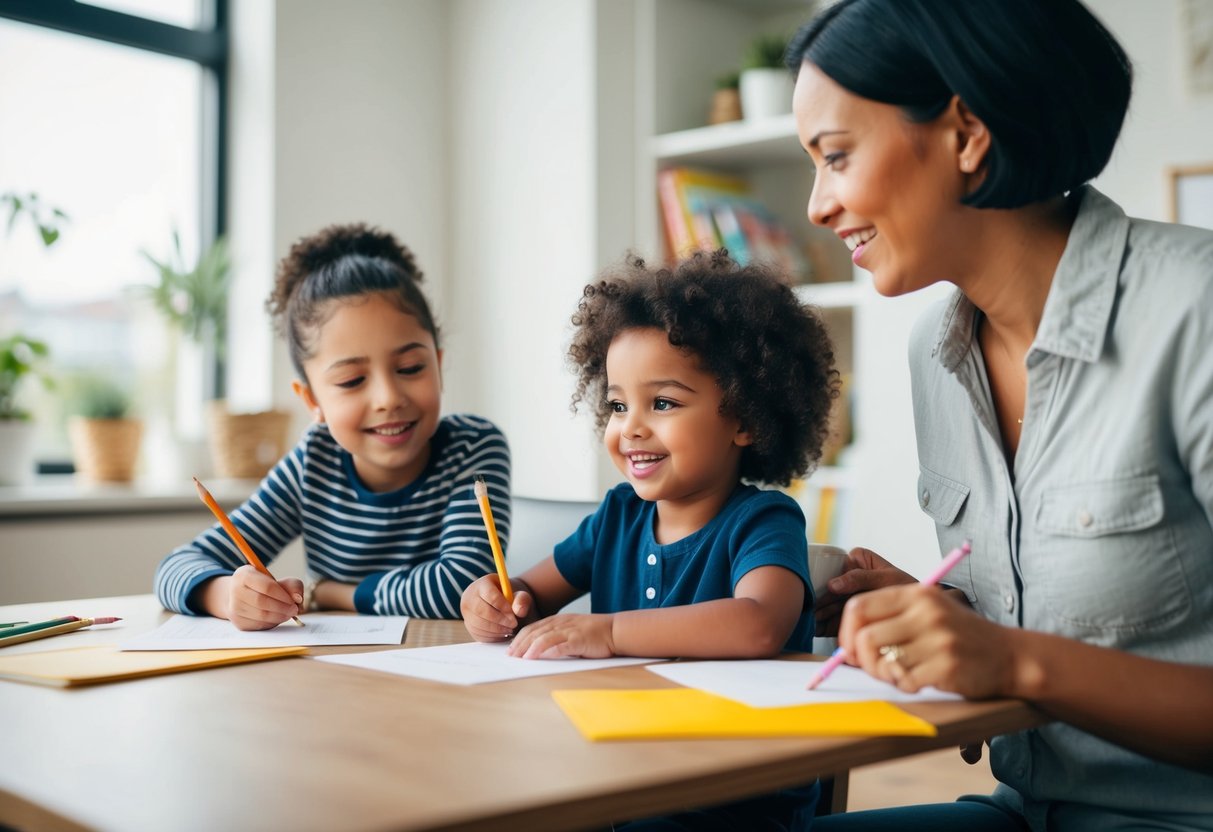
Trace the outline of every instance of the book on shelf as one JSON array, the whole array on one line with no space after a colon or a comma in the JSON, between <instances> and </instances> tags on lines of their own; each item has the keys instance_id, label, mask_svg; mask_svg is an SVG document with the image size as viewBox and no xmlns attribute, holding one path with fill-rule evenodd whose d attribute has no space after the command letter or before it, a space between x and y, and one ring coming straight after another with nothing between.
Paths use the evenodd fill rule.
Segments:
<instances>
[{"instance_id":1,"label":"book on shelf","mask_svg":"<svg viewBox=\"0 0 1213 832\"><path fill-rule=\"evenodd\" d=\"M759 262L775 267L793 283L806 282L811 276L810 262L783 224L755 196L745 177L685 167L671 167L658 172L658 195L664 230L665 248L671 260L681 260L696 251L711 251L726 247L732 258L743 265Z\"/></svg>"},{"instance_id":2,"label":"book on shelf","mask_svg":"<svg viewBox=\"0 0 1213 832\"><path fill-rule=\"evenodd\" d=\"M810 543L830 544L848 547L847 522L850 496L847 489L834 485L816 485L810 480L795 479L788 487L781 489L797 502L805 516L807 537Z\"/></svg>"}]
</instances>

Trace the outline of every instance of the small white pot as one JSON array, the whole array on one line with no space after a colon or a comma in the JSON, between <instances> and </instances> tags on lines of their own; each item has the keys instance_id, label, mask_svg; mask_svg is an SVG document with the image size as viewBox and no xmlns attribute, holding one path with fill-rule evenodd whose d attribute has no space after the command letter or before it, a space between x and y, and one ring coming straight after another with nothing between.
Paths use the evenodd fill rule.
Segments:
<instances>
[{"instance_id":1,"label":"small white pot","mask_svg":"<svg viewBox=\"0 0 1213 832\"><path fill-rule=\"evenodd\" d=\"M10 486L27 484L32 481L35 471L34 448L35 424L31 421L2 419L0 423L0 485Z\"/></svg>"},{"instance_id":2,"label":"small white pot","mask_svg":"<svg viewBox=\"0 0 1213 832\"><path fill-rule=\"evenodd\" d=\"M767 68L745 69L740 76L740 93L743 119L748 120L763 119L791 112L793 84L790 72L785 69Z\"/></svg>"}]
</instances>

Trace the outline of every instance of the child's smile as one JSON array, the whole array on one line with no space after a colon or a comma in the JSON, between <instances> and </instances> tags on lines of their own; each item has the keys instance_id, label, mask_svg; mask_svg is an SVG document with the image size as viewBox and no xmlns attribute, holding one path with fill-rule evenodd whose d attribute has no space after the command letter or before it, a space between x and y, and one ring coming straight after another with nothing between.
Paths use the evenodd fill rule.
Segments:
<instances>
[{"instance_id":1,"label":"child's smile","mask_svg":"<svg viewBox=\"0 0 1213 832\"><path fill-rule=\"evenodd\" d=\"M333 438L352 456L356 472L366 487L375 492L391 491L409 484L421 474L429 460L430 442L440 420L441 354L435 347L433 337L414 316L401 311L394 301L379 293L365 298L333 300L333 310L320 327L312 355L303 363L310 384L299 393L320 419L327 423Z\"/></svg>"},{"instance_id":2,"label":"child's smile","mask_svg":"<svg viewBox=\"0 0 1213 832\"><path fill-rule=\"evenodd\" d=\"M626 329L613 339L606 355L607 395L612 411L603 438L613 460L643 500L656 501L663 525L674 515L679 515L678 527L692 527L701 514L704 523L721 507L738 483L741 451L750 441L737 419L721 413L722 392L713 375L701 367L696 356L671 345L665 331L655 328Z\"/></svg>"}]
</instances>

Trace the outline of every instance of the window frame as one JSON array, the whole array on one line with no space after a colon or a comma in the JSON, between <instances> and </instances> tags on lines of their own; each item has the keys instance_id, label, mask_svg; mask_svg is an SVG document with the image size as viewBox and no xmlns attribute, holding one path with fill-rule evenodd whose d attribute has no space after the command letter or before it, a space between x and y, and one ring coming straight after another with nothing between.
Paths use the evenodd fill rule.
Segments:
<instances>
[{"instance_id":1,"label":"window frame","mask_svg":"<svg viewBox=\"0 0 1213 832\"><path fill-rule=\"evenodd\" d=\"M199 65L210 82L203 85L201 123L199 179L199 242L202 250L227 230L227 187L230 30L229 25L229 0L212 0L203 21L207 28L189 28L72 0L0 0L0 18L191 61ZM70 473L74 470L71 461L37 460L39 474Z\"/></svg>"},{"instance_id":2,"label":"window frame","mask_svg":"<svg viewBox=\"0 0 1213 832\"><path fill-rule=\"evenodd\" d=\"M227 117L229 88L228 63L230 48L228 0L211 0L212 27L205 29L192 29L70 0L0 0L0 17L32 25L192 61L208 71L212 82L203 91L203 114L202 158L199 173L202 199L200 239L203 247L226 231Z\"/></svg>"}]
</instances>

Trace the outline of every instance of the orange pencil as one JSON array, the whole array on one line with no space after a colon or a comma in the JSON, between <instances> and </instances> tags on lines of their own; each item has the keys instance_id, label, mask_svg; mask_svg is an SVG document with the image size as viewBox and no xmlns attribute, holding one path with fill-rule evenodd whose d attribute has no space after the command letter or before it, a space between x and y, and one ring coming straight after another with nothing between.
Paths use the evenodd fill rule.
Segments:
<instances>
[{"instance_id":1,"label":"orange pencil","mask_svg":"<svg viewBox=\"0 0 1213 832\"><path fill-rule=\"evenodd\" d=\"M245 539L205 487L194 477L193 479L200 497L234 542L246 561L258 571L274 580L273 576L253 551ZM297 625L303 626L303 622L296 616L291 616Z\"/></svg>"},{"instance_id":2,"label":"orange pencil","mask_svg":"<svg viewBox=\"0 0 1213 832\"><path fill-rule=\"evenodd\" d=\"M511 584L506 569L503 552L499 540L488 497L487 486L482 475L475 476L474 490L487 531L502 591L507 601L512 605L513 595Z\"/></svg>"}]
</instances>

